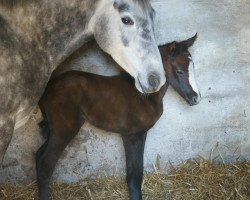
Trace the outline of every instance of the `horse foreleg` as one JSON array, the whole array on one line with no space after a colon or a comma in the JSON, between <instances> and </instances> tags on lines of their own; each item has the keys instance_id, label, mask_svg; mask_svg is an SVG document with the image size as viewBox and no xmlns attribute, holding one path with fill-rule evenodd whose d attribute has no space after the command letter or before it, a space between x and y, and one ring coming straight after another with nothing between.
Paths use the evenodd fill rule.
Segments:
<instances>
[{"instance_id":1,"label":"horse foreleg","mask_svg":"<svg viewBox=\"0 0 250 200\"><path fill-rule=\"evenodd\" d=\"M11 140L14 130L15 123L13 119L9 117L8 118L4 117L0 117L0 166L2 165L4 157L5 154Z\"/></svg>"},{"instance_id":2,"label":"horse foreleg","mask_svg":"<svg viewBox=\"0 0 250 200\"><path fill-rule=\"evenodd\" d=\"M124 148L125 148L126 161L127 171L127 181L129 192L129 194L130 200L142 200L142 196L141 187L143 175L143 159L144 149L146 137L146 133L142 133L144 134L128 135L122 136Z\"/></svg>"}]
</instances>

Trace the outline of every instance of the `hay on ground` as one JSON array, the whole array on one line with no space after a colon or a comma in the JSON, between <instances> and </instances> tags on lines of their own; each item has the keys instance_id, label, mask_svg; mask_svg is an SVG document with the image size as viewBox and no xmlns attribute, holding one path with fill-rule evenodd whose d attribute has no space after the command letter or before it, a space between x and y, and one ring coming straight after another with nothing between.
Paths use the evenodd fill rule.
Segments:
<instances>
[{"instance_id":1,"label":"hay on ground","mask_svg":"<svg viewBox=\"0 0 250 200\"><path fill-rule=\"evenodd\" d=\"M250 200L250 161L239 164L216 165L200 157L199 158L187 161L177 167L172 167L168 173L166 174L158 172L145 174L143 185L144 200L164 200L168 199L179 200L234 200ZM78 183L69 184L61 183L55 183L51 185L52 190L51 195L52 200L104 200L124 200L128 198L127 188L124 177L122 178L118 176L111 176L104 179L98 178L94 180L88 179L82 181ZM7 200L30 200L37 199L37 191L36 182L24 185L0 185L0 199Z\"/></svg>"}]
</instances>

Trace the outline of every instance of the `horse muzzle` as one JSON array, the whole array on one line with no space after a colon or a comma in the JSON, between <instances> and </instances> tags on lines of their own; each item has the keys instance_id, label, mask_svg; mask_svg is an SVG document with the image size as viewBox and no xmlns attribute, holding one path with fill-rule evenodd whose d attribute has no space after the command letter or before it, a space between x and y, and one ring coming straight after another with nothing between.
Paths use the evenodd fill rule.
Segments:
<instances>
[{"instance_id":1,"label":"horse muzzle","mask_svg":"<svg viewBox=\"0 0 250 200\"><path fill-rule=\"evenodd\" d=\"M137 88L140 92L145 93L153 93L159 91L162 85L164 84L165 80L164 81L164 82L162 80L160 76L156 73L150 73L148 76L146 81L144 83L140 78L139 76L136 82L138 82L138 84L141 89L141 91L138 87ZM163 84L161 83L163 82ZM137 86L137 83L136 85Z\"/></svg>"}]
</instances>

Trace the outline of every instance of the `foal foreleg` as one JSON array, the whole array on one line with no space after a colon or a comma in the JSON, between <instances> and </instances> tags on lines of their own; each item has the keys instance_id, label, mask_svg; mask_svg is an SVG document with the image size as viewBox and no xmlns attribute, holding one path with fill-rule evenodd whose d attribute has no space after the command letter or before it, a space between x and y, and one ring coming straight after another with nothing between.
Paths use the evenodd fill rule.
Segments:
<instances>
[{"instance_id":1,"label":"foal foreleg","mask_svg":"<svg viewBox=\"0 0 250 200\"><path fill-rule=\"evenodd\" d=\"M127 173L127 181L129 192L130 200L142 200L142 196L141 187L143 175L143 159L144 149L146 137L146 133L142 133L144 134L128 135L122 136L124 146L125 150L126 159Z\"/></svg>"},{"instance_id":2,"label":"foal foreleg","mask_svg":"<svg viewBox=\"0 0 250 200\"><path fill-rule=\"evenodd\" d=\"M11 140L14 130L14 126L15 124L13 119L9 117L1 117L0 115L0 166L2 165L4 157L5 154Z\"/></svg>"}]
</instances>

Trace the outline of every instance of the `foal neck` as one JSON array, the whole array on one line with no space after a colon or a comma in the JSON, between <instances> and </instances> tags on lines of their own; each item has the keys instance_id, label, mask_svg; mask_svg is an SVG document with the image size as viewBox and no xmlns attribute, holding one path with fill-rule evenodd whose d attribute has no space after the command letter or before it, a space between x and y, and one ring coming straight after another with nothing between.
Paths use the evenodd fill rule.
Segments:
<instances>
[{"instance_id":1,"label":"foal neck","mask_svg":"<svg viewBox=\"0 0 250 200\"><path fill-rule=\"evenodd\" d=\"M159 50L161 55L163 65L165 72L166 81L163 87L168 87L169 84L167 75L168 71L167 69L171 67L171 66L169 62L170 54L171 54L171 50L170 45L172 43L167 43L167 44L159 46Z\"/></svg>"}]
</instances>

